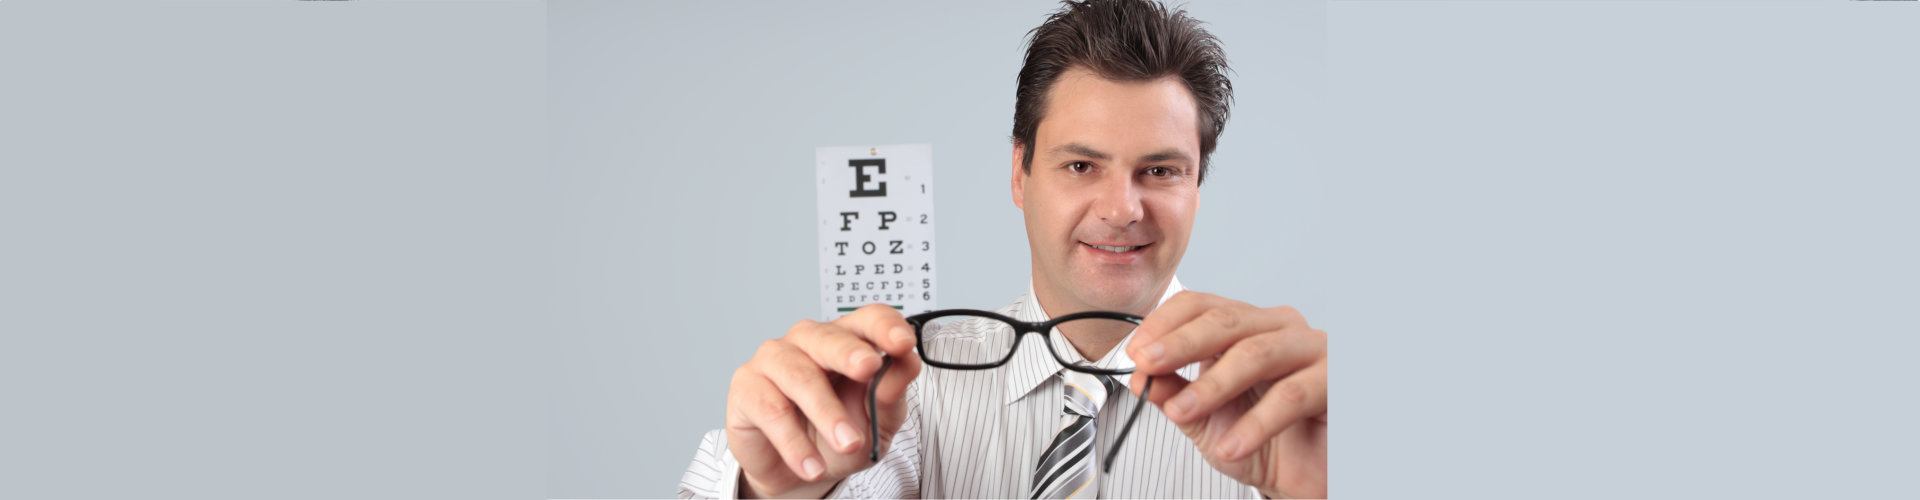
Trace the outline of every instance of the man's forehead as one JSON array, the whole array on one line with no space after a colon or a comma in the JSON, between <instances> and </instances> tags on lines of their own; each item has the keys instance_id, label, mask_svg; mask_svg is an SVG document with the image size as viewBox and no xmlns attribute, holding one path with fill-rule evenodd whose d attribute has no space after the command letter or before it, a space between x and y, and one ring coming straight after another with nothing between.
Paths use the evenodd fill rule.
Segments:
<instances>
[{"instance_id":1,"label":"man's forehead","mask_svg":"<svg viewBox=\"0 0 1920 500\"><path fill-rule=\"evenodd\" d=\"M1171 76L1148 80L1119 80L1106 78L1084 68L1074 68L1062 74L1048 90L1045 109L1037 128L1035 147L1045 154L1077 156L1099 159L1140 156L1149 161L1191 160L1198 152L1199 125L1196 101L1181 79Z\"/></svg>"}]
</instances>

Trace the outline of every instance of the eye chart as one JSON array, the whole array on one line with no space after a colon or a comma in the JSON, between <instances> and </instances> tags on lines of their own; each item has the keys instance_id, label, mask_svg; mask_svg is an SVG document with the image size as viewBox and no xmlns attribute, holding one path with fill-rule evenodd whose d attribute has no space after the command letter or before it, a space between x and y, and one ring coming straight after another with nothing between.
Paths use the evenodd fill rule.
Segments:
<instances>
[{"instance_id":1,"label":"eye chart","mask_svg":"<svg viewBox=\"0 0 1920 500\"><path fill-rule=\"evenodd\" d=\"M821 282L821 315L824 321L835 319L871 302L889 305L908 315L933 310L938 296L935 285L931 144L825 147L816 148L818 223Z\"/></svg>"}]
</instances>

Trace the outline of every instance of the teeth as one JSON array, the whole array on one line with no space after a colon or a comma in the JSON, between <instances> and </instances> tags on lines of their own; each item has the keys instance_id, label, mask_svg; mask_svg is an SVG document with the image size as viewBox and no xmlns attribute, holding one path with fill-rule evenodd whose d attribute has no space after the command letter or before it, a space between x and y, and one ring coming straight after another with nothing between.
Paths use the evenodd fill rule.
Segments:
<instances>
[{"instance_id":1,"label":"teeth","mask_svg":"<svg viewBox=\"0 0 1920 500\"><path fill-rule=\"evenodd\" d=\"M1120 253L1131 251L1140 248L1139 246L1133 246L1121 247L1115 246L1093 245L1089 245L1105 251Z\"/></svg>"}]
</instances>

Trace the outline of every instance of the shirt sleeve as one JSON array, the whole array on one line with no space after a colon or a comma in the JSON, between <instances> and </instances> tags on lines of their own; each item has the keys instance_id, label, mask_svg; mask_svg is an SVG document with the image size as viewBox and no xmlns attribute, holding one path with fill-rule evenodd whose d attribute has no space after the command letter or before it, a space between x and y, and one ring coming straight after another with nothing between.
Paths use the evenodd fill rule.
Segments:
<instances>
[{"instance_id":1,"label":"shirt sleeve","mask_svg":"<svg viewBox=\"0 0 1920 500\"><path fill-rule=\"evenodd\" d=\"M723 428L706 433L679 485L678 496L682 500L691 498L712 499L721 498L738 499L737 489L740 472L738 463L730 453Z\"/></svg>"},{"instance_id":2,"label":"shirt sleeve","mask_svg":"<svg viewBox=\"0 0 1920 500\"><path fill-rule=\"evenodd\" d=\"M909 384L906 397L908 413L887 452L875 466L849 476L829 491L825 499L877 498L920 498L919 415L918 380ZM682 499L739 499L738 485L742 479L738 462L731 454L723 429L707 432L679 486L678 496Z\"/></svg>"}]
</instances>

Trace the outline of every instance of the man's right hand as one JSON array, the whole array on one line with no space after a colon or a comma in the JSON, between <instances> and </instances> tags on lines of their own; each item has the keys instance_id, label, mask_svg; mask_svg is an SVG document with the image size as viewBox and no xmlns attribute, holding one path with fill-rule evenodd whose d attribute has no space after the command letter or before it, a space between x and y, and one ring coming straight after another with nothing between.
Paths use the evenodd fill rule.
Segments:
<instances>
[{"instance_id":1,"label":"man's right hand","mask_svg":"<svg viewBox=\"0 0 1920 500\"><path fill-rule=\"evenodd\" d=\"M908 383L918 376L923 364L912 351L916 343L912 328L897 310L882 304L871 304L826 324L805 319L792 326L783 337L765 342L751 360L735 371L729 390L725 429L730 450L742 468L744 479L740 491L742 498L788 497L821 498L841 479L874 465L869 456L869 439L880 439L882 456L905 418L904 395ZM881 365L881 350L893 360L875 395L880 436L866 436L868 425L865 402L867 385Z\"/></svg>"}]
</instances>

